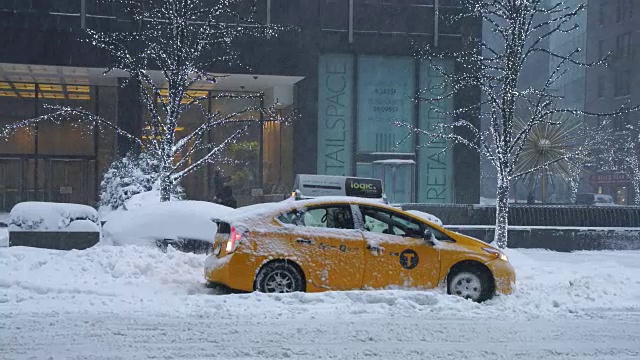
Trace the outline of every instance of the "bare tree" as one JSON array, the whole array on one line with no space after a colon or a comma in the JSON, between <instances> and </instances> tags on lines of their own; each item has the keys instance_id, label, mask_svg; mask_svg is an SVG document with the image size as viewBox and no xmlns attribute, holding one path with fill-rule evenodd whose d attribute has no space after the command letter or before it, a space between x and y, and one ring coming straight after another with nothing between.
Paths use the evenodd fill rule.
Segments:
<instances>
[{"instance_id":1,"label":"bare tree","mask_svg":"<svg viewBox=\"0 0 640 360\"><path fill-rule=\"evenodd\" d=\"M161 201L168 201L172 190L184 177L220 155L223 148L245 132L247 126L241 127L221 143L211 143L207 141L207 135L211 129L238 123L238 118L242 117L246 124L259 121L261 113L268 118L273 117L272 111L255 105L233 113L209 112L204 102L209 100L208 92L194 91L192 87L205 83L215 83L219 76L209 71L221 65L238 65L238 53L234 48L234 43L241 37L275 35L283 28L277 26L260 24L255 18L256 0L102 0L120 5L138 25L138 30L130 32L100 32L88 30L88 41L109 54L113 62L108 71L119 70L127 73L130 80L137 84L142 102L148 113L144 126L146 133L143 139L139 139L105 120L82 109L66 107L54 107L51 114L20 122L6 129L5 133L43 120L60 121L71 119L107 126L142 147L158 160ZM203 119L199 125L184 137L179 138L177 133L186 110L197 108ZM243 97L236 94L217 94L212 99L234 97Z\"/></svg>"},{"instance_id":2,"label":"bare tree","mask_svg":"<svg viewBox=\"0 0 640 360\"><path fill-rule=\"evenodd\" d=\"M610 136L611 142L603 149L599 165L602 169L624 173L630 178L634 193L633 204L640 206L640 127L632 125L627 125L620 131L615 132Z\"/></svg>"},{"instance_id":3,"label":"bare tree","mask_svg":"<svg viewBox=\"0 0 640 360\"><path fill-rule=\"evenodd\" d=\"M465 50L457 52L442 52L427 46L418 54L425 60L440 58L455 59L458 70L452 73L441 67L434 61L431 66L446 78L444 95L438 97L426 96L435 92L432 88L423 92L416 100L436 103L446 98L470 89L480 89L484 96L481 102L448 113L458 119L451 124L441 124L435 129L418 129L402 123L414 132L427 135L434 141L448 140L453 144L464 144L477 150L490 161L497 171L496 229L494 242L501 248L505 248L507 244L509 193L511 182L517 178L577 156L579 152L566 152L526 170L519 171L516 167L533 129L542 124L559 125L558 115L604 115L589 113L577 108L566 108L558 105L563 98L554 92L554 86L566 73L570 65L588 67L602 64L605 60L589 63L579 60L579 54L585 50L577 47L562 54L551 50L545 44L548 39L578 30L577 18L586 8L586 4L569 5L569 1L550 0L462 0L465 9L461 17L480 18L498 39L497 44L490 44L480 39L470 39ZM549 56L555 65L546 75L542 85L523 88L519 83L525 65L540 53ZM487 131L479 128L465 117L481 113L483 108L489 109L485 115L490 121ZM531 113L520 126L516 126L517 108L521 106L529 108ZM638 109L629 106L624 110L620 110L607 115Z\"/></svg>"}]
</instances>

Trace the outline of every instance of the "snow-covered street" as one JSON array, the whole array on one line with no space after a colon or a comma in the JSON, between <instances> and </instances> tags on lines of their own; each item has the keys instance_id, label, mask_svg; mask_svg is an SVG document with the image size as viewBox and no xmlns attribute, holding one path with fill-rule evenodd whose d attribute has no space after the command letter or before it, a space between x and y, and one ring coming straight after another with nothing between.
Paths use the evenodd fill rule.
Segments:
<instances>
[{"instance_id":1,"label":"snow-covered street","mask_svg":"<svg viewBox=\"0 0 640 360\"><path fill-rule=\"evenodd\" d=\"M509 250L509 255L518 272L518 289L514 295L500 297L481 304L445 295L440 291L362 291L280 295L252 294L219 295L204 287L202 275L203 256L170 251L166 254L151 248L98 246L85 251L59 251L24 248L0 248L0 359L125 359L144 358L167 359L257 359L270 358L323 359L394 358L413 359L638 359L640 355L640 252L593 252L559 253L541 250Z\"/></svg>"}]
</instances>

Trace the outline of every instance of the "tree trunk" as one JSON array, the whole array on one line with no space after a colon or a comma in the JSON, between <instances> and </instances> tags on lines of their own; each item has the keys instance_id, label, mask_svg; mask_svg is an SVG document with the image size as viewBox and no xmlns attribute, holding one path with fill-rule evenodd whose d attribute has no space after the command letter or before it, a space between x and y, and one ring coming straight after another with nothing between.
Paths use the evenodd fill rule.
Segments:
<instances>
[{"instance_id":1,"label":"tree trunk","mask_svg":"<svg viewBox=\"0 0 640 360\"><path fill-rule=\"evenodd\" d=\"M508 237L508 231L509 189L510 185L508 180L504 176L499 174L499 179L496 203L496 223L494 240L494 244L503 249L507 247Z\"/></svg>"},{"instance_id":2,"label":"tree trunk","mask_svg":"<svg viewBox=\"0 0 640 360\"><path fill-rule=\"evenodd\" d=\"M171 182L169 177L164 176L161 178L160 185L160 201L163 202L170 201L171 199Z\"/></svg>"},{"instance_id":3,"label":"tree trunk","mask_svg":"<svg viewBox=\"0 0 640 360\"><path fill-rule=\"evenodd\" d=\"M640 174L637 173L632 180L634 189L634 202L636 206L640 206Z\"/></svg>"},{"instance_id":4,"label":"tree trunk","mask_svg":"<svg viewBox=\"0 0 640 360\"><path fill-rule=\"evenodd\" d=\"M635 152L631 158L631 165L632 169L631 173L632 179L632 183L634 190L634 203L636 206L640 206L640 146L637 142ZM638 137L639 142L640 141L640 137Z\"/></svg>"},{"instance_id":5,"label":"tree trunk","mask_svg":"<svg viewBox=\"0 0 640 360\"><path fill-rule=\"evenodd\" d=\"M163 172L160 178L160 201L163 202L171 201L171 197L173 185L173 183L170 176L167 172Z\"/></svg>"}]
</instances>

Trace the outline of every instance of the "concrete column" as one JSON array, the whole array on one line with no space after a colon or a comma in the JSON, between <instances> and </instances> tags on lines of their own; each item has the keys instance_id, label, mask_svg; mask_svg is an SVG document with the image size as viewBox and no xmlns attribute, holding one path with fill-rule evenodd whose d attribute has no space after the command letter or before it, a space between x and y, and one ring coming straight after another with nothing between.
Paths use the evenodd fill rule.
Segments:
<instances>
[{"instance_id":1,"label":"concrete column","mask_svg":"<svg viewBox=\"0 0 640 360\"><path fill-rule=\"evenodd\" d=\"M142 117L143 106L140 100L137 85L133 82L125 82L126 78L118 78L119 86L117 92L117 126L128 133L139 138L141 137L143 124ZM135 142L123 135L117 135L116 144L117 142L117 152L118 156L124 156L130 151L139 152L140 148Z\"/></svg>"}]
</instances>

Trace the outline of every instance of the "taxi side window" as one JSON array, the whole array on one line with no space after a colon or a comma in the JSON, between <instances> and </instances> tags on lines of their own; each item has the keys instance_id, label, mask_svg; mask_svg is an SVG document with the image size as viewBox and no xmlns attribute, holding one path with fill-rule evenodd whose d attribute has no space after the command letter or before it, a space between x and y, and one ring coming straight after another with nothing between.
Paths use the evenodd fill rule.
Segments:
<instances>
[{"instance_id":1,"label":"taxi side window","mask_svg":"<svg viewBox=\"0 0 640 360\"><path fill-rule=\"evenodd\" d=\"M322 207L310 208L303 214L303 222L304 226L313 227L344 229L354 229L354 224L350 207L348 206L331 206L327 207Z\"/></svg>"},{"instance_id":2,"label":"taxi side window","mask_svg":"<svg viewBox=\"0 0 640 360\"><path fill-rule=\"evenodd\" d=\"M293 210L288 213L284 213L278 216L277 218L281 223L285 224L294 225L298 225L302 218L303 212L299 210Z\"/></svg>"},{"instance_id":3,"label":"taxi side window","mask_svg":"<svg viewBox=\"0 0 640 360\"><path fill-rule=\"evenodd\" d=\"M454 240L439 230L430 226L424 225L427 227L426 228L430 229L433 235L438 241L455 242L455 240Z\"/></svg>"},{"instance_id":4,"label":"taxi side window","mask_svg":"<svg viewBox=\"0 0 640 360\"><path fill-rule=\"evenodd\" d=\"M364 222L365 230L370 232L408 237L421 238L423 233L421 224L396 213L381 209L370 207L360 207Z\"/></svg>"},{"instance_id":5,"label":"taxi side window","mask_svg":"<svg viewBox=\"0 0 640 360\"><path fill-rule=\"evenodd\" d=\"M346 229L354 229L354 224L350 206L325 206L323 207L316 207L310 208L303 212L296 210L279 216L278 220L285 224L289 224L301 226L325 228Z\"/></svg>"}]
</instances>

